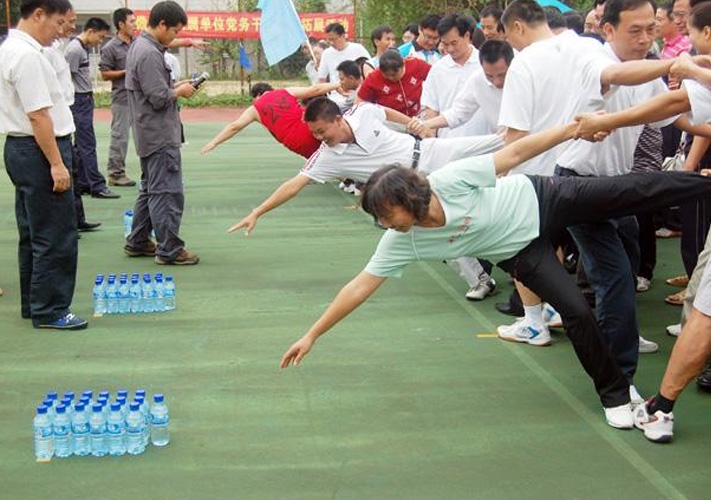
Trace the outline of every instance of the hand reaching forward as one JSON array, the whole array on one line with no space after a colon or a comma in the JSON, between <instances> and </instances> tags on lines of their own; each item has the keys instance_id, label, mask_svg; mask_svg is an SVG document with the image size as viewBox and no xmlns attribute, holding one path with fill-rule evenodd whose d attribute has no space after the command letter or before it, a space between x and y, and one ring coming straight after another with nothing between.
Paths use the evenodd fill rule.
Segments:
<instances>
[{"instance_id":1,"label":"hand reaching forward","mask_svg":"<svg viewBox=\"0 0 711 500\"><path fill-rule=\"evenodd\" d=\"M594 142L597 142L605 138L609 133L602 124L603 116L597 113L583 113L576 115L574 119L578 122L578 126L574 134L574 139L583 139Z\"/></svg>"},{"instance_id":2,"label":"hand reaching forward","mask_svg":"<svg viewBox=\"0 0 711 500\"><path fill-rule=\"evenodd\" d=\"M307 355L312 348L315 342L310 337L304 336L296 342L286 351L281 360L280 364L280 368L285 368L291 365L294 366L298 366L303 358L303 357Z\"/></svg>"},{"instance_id":3,"label":"hand reaching forward","mask_svg":"<svg viewBox=\"0 0 711 500\"><path fill-rule=\"evenodd\" d=\"M258 219L258 215L252 212L236 224L232 226L228 229L228 233L232 233L242 228L245 228L245 236L249 236L256 226Z\"/></svg>"}]
</instances>

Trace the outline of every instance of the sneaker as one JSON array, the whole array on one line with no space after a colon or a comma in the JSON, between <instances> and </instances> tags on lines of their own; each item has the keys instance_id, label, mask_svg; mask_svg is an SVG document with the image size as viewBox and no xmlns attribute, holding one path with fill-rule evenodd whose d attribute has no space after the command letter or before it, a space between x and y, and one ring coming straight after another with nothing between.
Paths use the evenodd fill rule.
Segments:
<instances>
[{"instance_id":1,"label":"sneaker","mask_svg":"<svg viewBox=\"0 0 711 500\"><path fill-rule=\"evenodd\" d=\"M640 293L648 291L652 282L649 279L639 276L638 275L637 280L636 291Z\"/></svg>"},{"instance_id":2,"label":"sneaker","mask_svg":"<svg viewBox=\"0 0 711 500\"><path fill-rule=\"evenodd\" d=\"M507 341L525 343L536 346L547 346L552 343L549 330L545 325L539 328L534 327L526 322L525 318L521 318L511 325L503 325L498 327L497 331L499 338Z\"/></svg>"},{"instance_id":3,"label":"sneaker","mask_svg":"<svg viewBox=\"0 0 711 500\"><path fill-rule=\"evenodd\" d=\"M42 328L62 330L79 330L87 328L88 322L84 319L77 317L73 313L69 313L64 316L52 322L45 324L39 324L34 326L37 328Z\"/></svg>"},{"instance_id":4,"label":"sneaker","mask_svg":"<svg viewBox=\"0 0 711 500\"><path fill-rule=\"evenodd\" d=\"M466 299L474 301L479 301L484 299L490 295L494 292L497 286L495 280L491 278L485 281L481 281L476 287L471 287L465 295Z\"/></svg>"},{"instance_id":5,"label":"sneaker","mask_svg":"<svg viewBox=\"0 0 711 500\"><path fill-rule=\"evenodd\" d=\"M711 392L711 364L704 369L698 377L696 382L698 387L703 390L707 392Z\"/></svg>"},{"instance_id":6,"label":"sneaker","mask_svg":"<svg viewBox=\"0 0 711 500\"><path fill-rule=\"evenodd\" d=\"M634 385L630 385L629 391L630 397L630 403L633 413L639 405L645 403L645 401L639 393Z\"/></svg>"},{"instance_id":7,"label":"sneaker","mask_svg":"<svg viewBox=\"0 0 711 500\"><path fill-rule=\"evenodd\" d=\"M626 403L626 404L610 408L604 408L604 411L607 423L612 427L619 429L632 429L634 426L634 417L630 403Z\"/></svg>"},{"instance_id":8,"label":"sneaker","mask_svg":"<svg viewBox=\"0 0 711 500\"><path fill-rule=\"evenodd\" d=\"M542 310L542 317L545 324L548 328L561 328L563 325L562 319L560 315L551 305L547 303L543 303Z\"/></svg>"},{"instance_id":9,"label":"sneaker","mask_svg":"<svg viewBox=\"0 0 711 500\"><path fill-rule=\"evenodd\" d=\"M109 176L108 181L108 185L112 186L125 187L130 187L136 185L136 181L133 180L124 175L122 176Z\"/></svg>"},{"instance_id":10,"label":"sneaker","mask_svg":"<svg viewBox=\"0 0 711 500\"><path fill-rule=\"evenodd\" d=\"M673 413L665 413L659 410L652 415L648 414L647 404L643 404L638 406L634 414L634 423L635 427L643 431L646 438L652 442L661 443L668 443L672 441L673 437L673 424L674 420Z\"/></svg>"},{"instance_id":11,"label":"sneaker","mask_svg":"<svg viewBox=\"0 0 711 500\"><path fill-rule=\"evenodd\" d=\"M156 264L163 265L195 265L199 263L200 259L196 253L183 249L180 253L174 260L170 261L166 260L160 256L156 255L154 259Z\"/></svg>"},{"instance_id":12,"label":"sneaker","mask_svg":"<svg viewBox=\"0 0 711 500\"><path fill-rule=\"evenodd\" d=\"M650 341L646 339L639 335L639 343L638 352L643 354L646 353L654 353L658 351L659 347L657 343Z\"/></svg>"},{"instance_id":13,"label":"sneaker","mask_svg":"<svg viewBox=\"0 0 711 500\"><path fill-rule=\"evenodd\" d=\"M682 328L681 323L677 324L670 325L666 327L666 331L667 335L675 337L677 337L680 335Z\"/></svg>"},{"instance_id":14,"label":"sneaker","mask_svg":"<svg viewBox=\"0 0 711 500\"><path fill-rule=\"evenodd\" d=\"M120 198L120 195L108 189L104 189L103 191L96 192L92 192L91 194L92 198L103 199L116 199Z\"/></svg>"},{"instance_id":15,"label":"sneaker","mask_svg":"<svg viewBox=\"0 0 711 500\"><path fill-rule=\"evenodd\" d=\"M154 257L156 252L157 246L153 241L149 240L147 244L142 248L137 248L126 245L124 247L124 251L127 256L132 257L138 257L145 256Z\"/></svg>"},{"instance_id":16,"label":"sneaker","mask_svg":"<svg viewBox=\"0 0 711 500\"><path fill-rule=\"evenodd\" d=\"M666 239L680 237L682 232L673 230L663 227L655 231L655 236L658 238Z\"/></svg>"}]
</instances>

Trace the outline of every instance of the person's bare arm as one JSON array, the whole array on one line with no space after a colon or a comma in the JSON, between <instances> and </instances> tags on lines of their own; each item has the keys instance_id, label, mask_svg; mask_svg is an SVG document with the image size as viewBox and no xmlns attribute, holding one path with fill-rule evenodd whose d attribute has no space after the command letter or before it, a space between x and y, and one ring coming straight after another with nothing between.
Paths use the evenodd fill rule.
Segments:
<instances>
[{"instance_id":1,"label":"person's bare arm","mask_svg":"<svg viewBox=\"0 0 711 500\"><path fill-rule=\"evenodd\" d=\"M236 135L242 130L255 121L259 122L260 121L258 112L254 106L251 106L242 113L238 119L229 124L219 133L212 139L201 149L201 153L205 154L214 149L220 144Z\"/></svg>"},{"instance_id":2,"label":"person's bare arm","mask_svg":"<svg viewBox=\"0 0 711 500\"><path fill-rule=\"evenodd\" d=\"M711 124L692 125L688 118L686 114L681 114L673 124L678 128L694 136L701 137L711 138Z\"/></svg>"},{"instance_id":3,"label":"person's bare arm","mask_svg":"<svg viewBox=\"0 0 711 500\"><path fill-rule=\"evenodd\" d=\"M629 61L622 63L617 63L606 67L601 74L601 86L605 88L611 85L638 85L655 79L669 73L673 63L674 59L668 60L641 60Z\"/></svg>"},{"instance_id":4,"label":"person's bare arm","mask_svg":"<svg viewBox=\"0 0 711 500\"><path fill-rule=\"evenodd\" d=\"M562 126L556 127L543 131L527 135L506 145L503 149L493 154L495 169L497 175L504 174L513 168L528 160L561 143L572 138L577 126L575 122Z\"/></svg>"},{"instance_id":5,"label":"person's bare arm","mask_svg":"<svg viewBox=\"0 0 711 500\"><path fill-rule=\"evenodd\" d=\"M285 89L297 99L307 99L327 94L340 88L340 82L330 82L328 83L319 83L306 87L290 87Z\"/></svg>"},{"instance_id":6,"label":"person's bare arm","mask_svg":"<svg viewBox=\"0 0 711 500\"><path fill-rule=\"evenodd\" d=\"M694 136L692 140L692 144L683 166L682 170L692 172L697 171L699 163L711 144L711 139L700 136Z\"/></svg>"},{"instance_id":7,"label":"person's bare arm","mask_svg":"<svg viewBox=\"0 0 711 500\"><path fill-rule=\"evenodd\" d=\"M422 110L424 117L425 121L435 117L439 115L439 112L435 110L428 107L424 107Z\"/></svg>"},{"instance_id":8,"label":"person's bare arm","mask_svg":"<svg viewBox=\"0 0 711 500\"><path fill-rule=\"evenodd\" d=\"M50 171L53 182L53 191L60 193L68 190L71 185L71 179L69 171L64 163L56 141L53 124L48 107L28 113L27 115L30 121L34 137L36 141L50 165Z\"/></svg>"},{"instance_id":9,"label":"person's bare arm","mask_svg":"<svg viewBox=\"0 0 711 500\"><path fill-rule=\"evenodd\" d=\"M125 69L123 70L108 70L99 72L103 81L111 81L119 79L125 77L126 71Z\"/></svg>"},{"instance_id":10,"label":"person's bare arm","mask_svg":"<svg viewBox=\"0 0 711 500\"><path fill-rule=\"evenodd\" d=\"M512 143L516 141L529 135L529 131L520 130L509 127L506 127L504 134L504 144L507 145Z\"/></svg>"}]
</instances>

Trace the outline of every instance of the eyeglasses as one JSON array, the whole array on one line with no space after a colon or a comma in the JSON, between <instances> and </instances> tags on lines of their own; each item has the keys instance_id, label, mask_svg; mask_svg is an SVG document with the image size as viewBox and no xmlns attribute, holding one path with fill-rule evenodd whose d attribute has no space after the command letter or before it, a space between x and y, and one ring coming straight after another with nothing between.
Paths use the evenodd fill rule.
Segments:
<instances>
[{"instance_id":1,"label":"eyeglasses","mask_svg":"<svg viewBox=\"0 0 711 500\"><path fill-rule=\"evenodd\" d=\"M676 11L672 12L672 18L677 19L684 19L688 17L688 12L684 11Z\"/></svg>"}]
</instances>

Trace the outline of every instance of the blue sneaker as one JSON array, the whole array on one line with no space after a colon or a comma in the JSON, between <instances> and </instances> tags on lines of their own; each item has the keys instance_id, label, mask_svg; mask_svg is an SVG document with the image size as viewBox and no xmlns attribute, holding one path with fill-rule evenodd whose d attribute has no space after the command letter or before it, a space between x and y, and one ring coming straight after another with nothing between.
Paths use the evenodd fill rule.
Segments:
<instances>
[{"instance_id":1,"label":"blue sneaker","mask_svg":"<svg viewBox=\"0 0 711 500\"><path fill-rule=\"evenodd\" d=\"M41 324L34 326L37 328L43 328L63 330L79 330L84 329L88 326L88 322L84 319L77 317L71 312L52 322L45 324Z\"/></svg>"}]
</instances>

